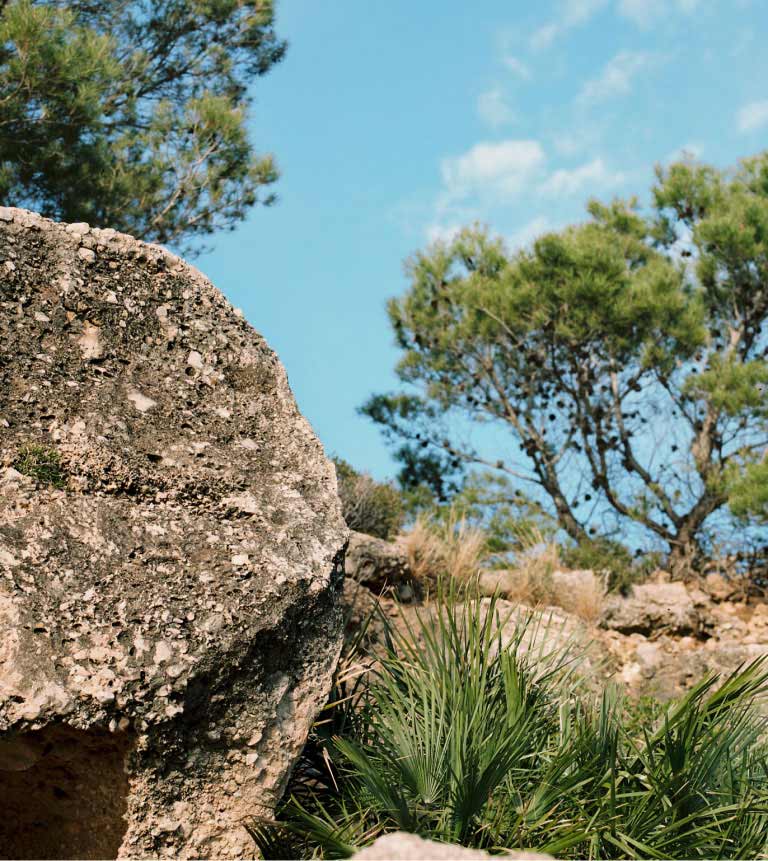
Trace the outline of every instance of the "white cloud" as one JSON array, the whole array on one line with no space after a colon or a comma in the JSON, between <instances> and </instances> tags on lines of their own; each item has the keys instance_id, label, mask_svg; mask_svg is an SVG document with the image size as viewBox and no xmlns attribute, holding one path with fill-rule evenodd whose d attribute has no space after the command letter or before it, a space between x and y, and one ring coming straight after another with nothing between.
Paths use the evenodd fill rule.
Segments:
<instances>
[{"instance_id":1,"label":"white cloud","mask_svg":"<svg viewBox=\"0 0 768 861\"><path fill-rule=\"evenodd\" d=\"M547 23L534 32L530 40L531 48L537 52L548 47L558 38L577 26L587 22L595 14L606 5L607 0L562 0L556 20Z\"/></svg>"},{"instance_id":2,"label":"white cloud","mask_svg":"<svg viewBox=\"0 0 768 861\"><path fill-rule=\"evenodd\" d=\"M443 204L477 195L498 198L507 198L519 192L528 180L539 172L545 161L544 151L536 140L505 140L498 142L480 142L460 156L446 158L441 161L441 171L447 199Z\"/></svg>"},{"instance_id":3,"label":"white cloud","mask_svg":"<svg viewBox=\"0 0 768 861\"><path fill-rule=\"evenodd\" d=\"M483 93L479 96L477 104L477 110L479 115L483 121L493 128L496 128L509 123L514 119L514 114L507 102L505 95L500 87L495 87L490 90Z\"/></svg>"},{"instance_id":4,"label":"white cloud","mask_svg":"<svg viewBox=\"0 0 768 861\"><path fill-rule=\"evenodd\" d=\"M693 13L699 5L699 0L619 0L618 9L619 13L641 27L647 28L658 18L669 15L677 11L687 14Z\"/></svg>"},{"instance_id":5,"label":"white cloud","mask_svg":"<svg viewBox=\"0 0 768 861\"><path fill-rule=\"evenodd\" d=\"M551 23L541 27L534 32L530 40L530 46L535 51L539 51L543 50L549 46L561 32L562 28L556 24Z\"/></svg>"},{"instance_id":6,"label":"white cloud","mask_svg":"<svg viewBox=\"0 0 768 861\"><path fill-rule=\"evenodd\" d=\"M508 249L512 252L522 249L528 248L536 238L554 228L550 221L546 216L537 216L526 224L521 228L505 238L505 243Z\"/></svg>"},{"instance_id":7,"label":"white cloud","mask_svg":"<svg viewBox=\"0 0 768 861\"><path fill-rule=\"evenodd\" d=\"M649 53L622 51L614 56L605 66L599 76L585 83L578 97L579 101L583 103L593 103L603 101L616 96L630 93L634 78L641 72L649 68L652 63L653 57Z\"/></svg>"},{"instance_id":8,"label":"white cloud","mask_svg":"<svg viewBox=\"0 0 768 861\"><path fill-rule=\"evenodd\" d=\"M527 65L514 56L508 54L502 57L502 64L511 72L521 78L526 79L530 79L531 75L530 71Z\"/></svg>"},{"instance_id":9,"label":"white cloud","mask_svg":"<svg viewBox=\"0 0 768 861\"><path fill-rule=\"evenodd\" d=\"M427 239L429 243L439 242L450 243L458 234L462 230L462 226L457 224L441 225L443 224L433 224L427 227L426 232Z\"/></svg>"},{"instance_id":10,"label":"white cloud","mask_svg":"<svg viewBox=\"0 0 768 861\"><path fill-rule=\"evenodd\" d=\"M737 112L737 122L738 130L742 133L747 133L755 131L768 125L768 100L750 102L744 106Z\"/></svg>"},{"instance_id":11,"label":"white cloud","mask_svg":"<svg viewBox=\"0 0 768 861\"><path fill-rule=\"evenodd\" d=\"M606 189L618 186L625 180L625 175L620 172L614 172L609 170L602 158L598 157L589 162L572 169L559 169L553 172L539 187L539 191L543 196L560 197L572 196L580 192L585 188L594 189Z\"/></svg>"}]
</instances>

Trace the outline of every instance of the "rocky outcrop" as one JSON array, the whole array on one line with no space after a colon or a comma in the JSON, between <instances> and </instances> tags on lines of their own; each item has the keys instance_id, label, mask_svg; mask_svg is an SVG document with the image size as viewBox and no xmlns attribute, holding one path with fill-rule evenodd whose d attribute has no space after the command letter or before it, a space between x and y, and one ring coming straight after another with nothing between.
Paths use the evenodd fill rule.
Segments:
<instances>
[{"instance_id":1,"label":"rocky outcrop","mask_svg":"<svg viewBox=\"0 0 768 861\"><path fill-rule=\"evenodd\" d=\"M370 846L353 855L353 861L422 861L472 861L472 859L489 859L498 857L520 861L545 861L553 856L524 850L509 850L500 855L491 855L483 851L470 849L456 845L426 840L416 835L403 832L394 832L380 837Z\"/></svg>"},{"instance_id":2,"label":"rocky outcrop","mask_svg":"<svg viewBox=\"0 0 768 861\"><path fill-rule=\"evenodd\" d=\"M650 582L634 586L630 597L615 595L607 599L600 622L601 627L624 634L660 635L664 633L675 635L707 636L712 625L708 595L697 589L690 589L680 582Z\"/></svg>"},{"instance_id":3,"label":"rocky outcrop","mask_svg":"<svg viewBox=\"0 0 768 861\"><path fill-rule=\"evenodd\" d=\"M22 210L0 209L0 809L0 855L7 857L251 857L255 850L241 823L273 807L327 690L340 647L343 527L332 465L294 403L283 368L270 348L204 277L173 255L109 230L93 230L82 224L58 225Z\"/></svg>"},{"instance_id":4,"label":"rocky outcrop","mask_svg":"<svg viewBox=\"0 0 768 861\"><path fill-rule=\"evenodd\" d=\"M415 586L406 553L400 545L358 532L351 532L346 557L346 570L347 576L374 592L379 593L390 586L400 600L411 600L415 595Z\"/></svg>"},{"instance_id":5,"label":"rocky outcrop","mask_svg":"<svg viewBox=\"0 0 768 861\"><path fill-rule=\"evenodd\" d=\"M747 662L768 654L768 605L724 602L709 608L708 617L711 621L710 636L703 640L690 635L676 636L660 631L645 635L637 633L622 635L613 631L600 632L600 637L612 660L615 670L615 681L631 696L649 696L665 701L681 696L702 679L711 674L728 675ZM764 709L768 708L768 704L762 703Z\"/></svg>"}]
</instances>

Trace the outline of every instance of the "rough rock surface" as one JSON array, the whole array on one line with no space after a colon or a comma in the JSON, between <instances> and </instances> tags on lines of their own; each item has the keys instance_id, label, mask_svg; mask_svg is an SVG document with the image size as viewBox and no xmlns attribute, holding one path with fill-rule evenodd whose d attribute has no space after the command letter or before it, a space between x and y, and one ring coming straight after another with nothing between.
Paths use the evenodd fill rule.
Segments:
<instances>
[{"instance_id":1,"label":"rough rock surface","mask_svg":"<svg viewBox=\"0 0 768 861\"><path fill-rule=\"evenodd\" d=\"M626 634L664 634L706 636L712 623L709 613L709 600L706 594L696 589L688 589L682 582L658 583L651 582L635 586L630 597L612 596L606 601L600 624L604 628Z\"/></svg>"},{"instance_id":2,"label":"rough rock surface","mask_svg":"<svg viewBox=\"0 0 768 861\"><path fill-rule=\"evenodd\" d=\"M648 695L664 701L681 696L704 677L711 674L728 675L747 662L768 654L768 604L760 603L753 605L724 602L711 608L712 629L710 638L703 640L690 636L674 636L667 633L654 634L647 636L636 633L627 636L611 631L601 632L599 636L612 658L616 672L614 678L631 696Z\"/></svg>"},{"instance_id":3,"label":"rough rock surface","mask_svg":"<svg viewBox=\"0 0 768 861\"><path fill-rule=\"evenodd\" d=\"M345 564L347 576L377 593L388 587L393 587L400 600L409 600L414 597L413 580L405 551L397 544L358 532L352 532L350 535Z\"/></svg>"},{"instance_id":4,"label":"rough rock surface","mask_svg":"<svg viewBox=\"0 0 768 861\"><path fill-rule=\"evenodd\" d=\"M0 810L25 810L0 822L0 857L252 857L255 849L241 823L269 809L282 789L317 709L324 701L341 643L340 591L344 529L333 468L293 400L283 368L267 345L201 274L168 252L111 231L55 224L25 211L0 208Z\"/></svg>"},{"instance_id":5,"label":"rough rock surface","mask_svg":"<svg viewBox=\"0 0 768 861\"><path fill-rule=\"evenodd\" d=\"M553 856L530 851L511 850L501 855L493 856L483 851L471 849L455 845L426 840L418 836L404 832L394 832L380 837L370 846L353 855L353 861L423 861L472 861L472 859L487 859L499 857L521 861L545 861Z\"/></svg>"}]
</instances>

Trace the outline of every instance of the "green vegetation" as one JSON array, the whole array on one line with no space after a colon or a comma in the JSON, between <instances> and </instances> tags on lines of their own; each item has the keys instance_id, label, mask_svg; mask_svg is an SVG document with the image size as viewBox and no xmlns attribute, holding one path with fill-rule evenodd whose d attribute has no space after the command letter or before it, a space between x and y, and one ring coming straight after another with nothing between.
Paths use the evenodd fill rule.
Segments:
<instances>
[{"instance_id":1,"label":"green vegetation","mask_svg":"<svg viewBox=\"0 0 768 861\"><path fill-rule=\"evenodd\" d=\"M74 0L65 4L54 0L8 0L0 5L0 203L27 207L57 219L117 228L142 239L174 244L236 225L278 175L271 157L256 155L246 133L249 82L267 72L284 55L285 45L274 34L272 0ZM274 198L268 193L260 202L270 203Z\"/></svg>"},{"instance_id":2,"label":"green vegetation","mask_svg":"<svg viewBox=\"0 0 768 861\"><path fill-rule=\"evenodd\" d=\"M452 243L437 243L409 260L410 287L403 297L390 301L389 315L402 355L397 370L405 391L372 397L363 409L398 447L404 484L456 485L463 470L485 468L535 490L559 525L577 545L633 532L650 538L678 564L702 561L727 528L728 502L738 514L766 515L762 455L768 445L768 403L761 393L768 378L766 319L768 315L768 154L764 153L727 172L689 161L658 169L650 210L642 212L635 200L589 204L589 222L538 238L532 249L511 255L482 229L465 229ZM494 437L514 455L500 460L485 436L484 448L467 444L466 423L500 427L507 434Z\"/></svg>"},{"instance_id":3,"label":"green vegetation","mask_svg":"<svg viewBox=\"0 0 768 861\"><path fill-rule=\"evenodd\" d=\"M540 504L528 497L505 476L485 471L471 473L464 478L461 485L446 503L439 504L432 495L427 497L425 485L420 488L421 505L413 506L415 510L443 522L462 521L467 525L482 531L486 539L488 553L495 561L508 566L515 555L529 546L532 537L552 539L557 531L557 523ZM405 491L406 498L413 501L419 491Z\"/></svg>"},{"instance_id":4,"label":"green vegetation","mask_svg":"<svg viewBox=\"0 0 768 861\"><path fill-rule=\"evenodd\" d=\"M648 706L628 719L619 699L609 691L596 703L579 683L576 642L553 647L557 633L522 615L508 621L504 639L495 602L455 604L449 596L439 603L433 622L425 617L409 637L390 629L390 645L378 671L337 687L337 702L317 727L276 823L256 822L251 831L264 857L346 857L382 833L400 829L434 839L497 851L525 846L563 858L763 858L768 832L768 776L765 722L754 709L768 689L768 674L762 661L756 661L726 679L704 678L681 700L663 709Z\"/></svg>"},{"instance_id":5,"label":"green vegetation","mask_svg":"<svg viewBox=\"0 0 768 861\"><path fill-rule=\"evenodd\" d=\"M55 449L36 444L29 444L20 448L12 466L20 473L33 478L39 482L60 489L64 488L66 484L66 479L63 471L59 454Z\"/></svg>"},{"instance_id":6,"label":"green vegetation","mask_svg":"<svg viewBox=\"0 0 768 861\"><path fill-rule=\"evenodd\" d=\"M606 576L608 591L626 591L634 583L643 581L657 568L663 567L663 561L660 554L648 553L640 559L634 559L624 545L619 542L604 538L600 538L575 544L567 544L560 548L560 556L564 566L573 569L589 569Z\"/></svg>"}]
</instances>

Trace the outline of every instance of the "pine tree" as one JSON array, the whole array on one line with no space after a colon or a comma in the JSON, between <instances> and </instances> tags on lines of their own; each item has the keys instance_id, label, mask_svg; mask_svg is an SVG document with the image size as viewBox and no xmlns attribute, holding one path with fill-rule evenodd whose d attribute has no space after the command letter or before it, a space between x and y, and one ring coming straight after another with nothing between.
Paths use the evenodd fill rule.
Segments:
<instances>
[{"instance_id":1,"label":"pine tree","mask_svg":"<svg viewBox=\"0 0 768 861\"><path fill-rule=\"evenodd\" d=\"M282 59L286 46L274 33L272 0L4 0L0 6L0 204L29 207L54 218L117 228L143 239L181 246L195 237L234 226L256 202L271 203L274 195L264 190L278 177L273 158L256 154L247 134L248 84Z\"/></svg>"},{"instance_id":2,"label":"pine tree","mask_svg":"<svg viewBox=\"0 0 768 861\"><path fill-rule=\"evenodd\" d=\"M643 214L636 200L589 204L590 222L538 238L532 249L511 255L483 229L467 229L449 244L437 243L408 261L410 287L403 297L390 301L389 314L402 355L397 370L407 392L373 396L362 409L405 449L443 458L445 466L487 467L523 486L538 486L563 529L579 543L614 534L635 524L666 547L675 561L702 556L712 541L710 526L734 499L737 514L766 509L760 462L768 445L768 400L760 391L768 380L766 319L768 307L768 154L761 154L726 172L688 161L658 170L651 209ZM484 436L482 445L470 445L466 429L479 423L501 427L507 435ZM500 459L488 439L508 449Z\"/></svg>"}]
</instances>

